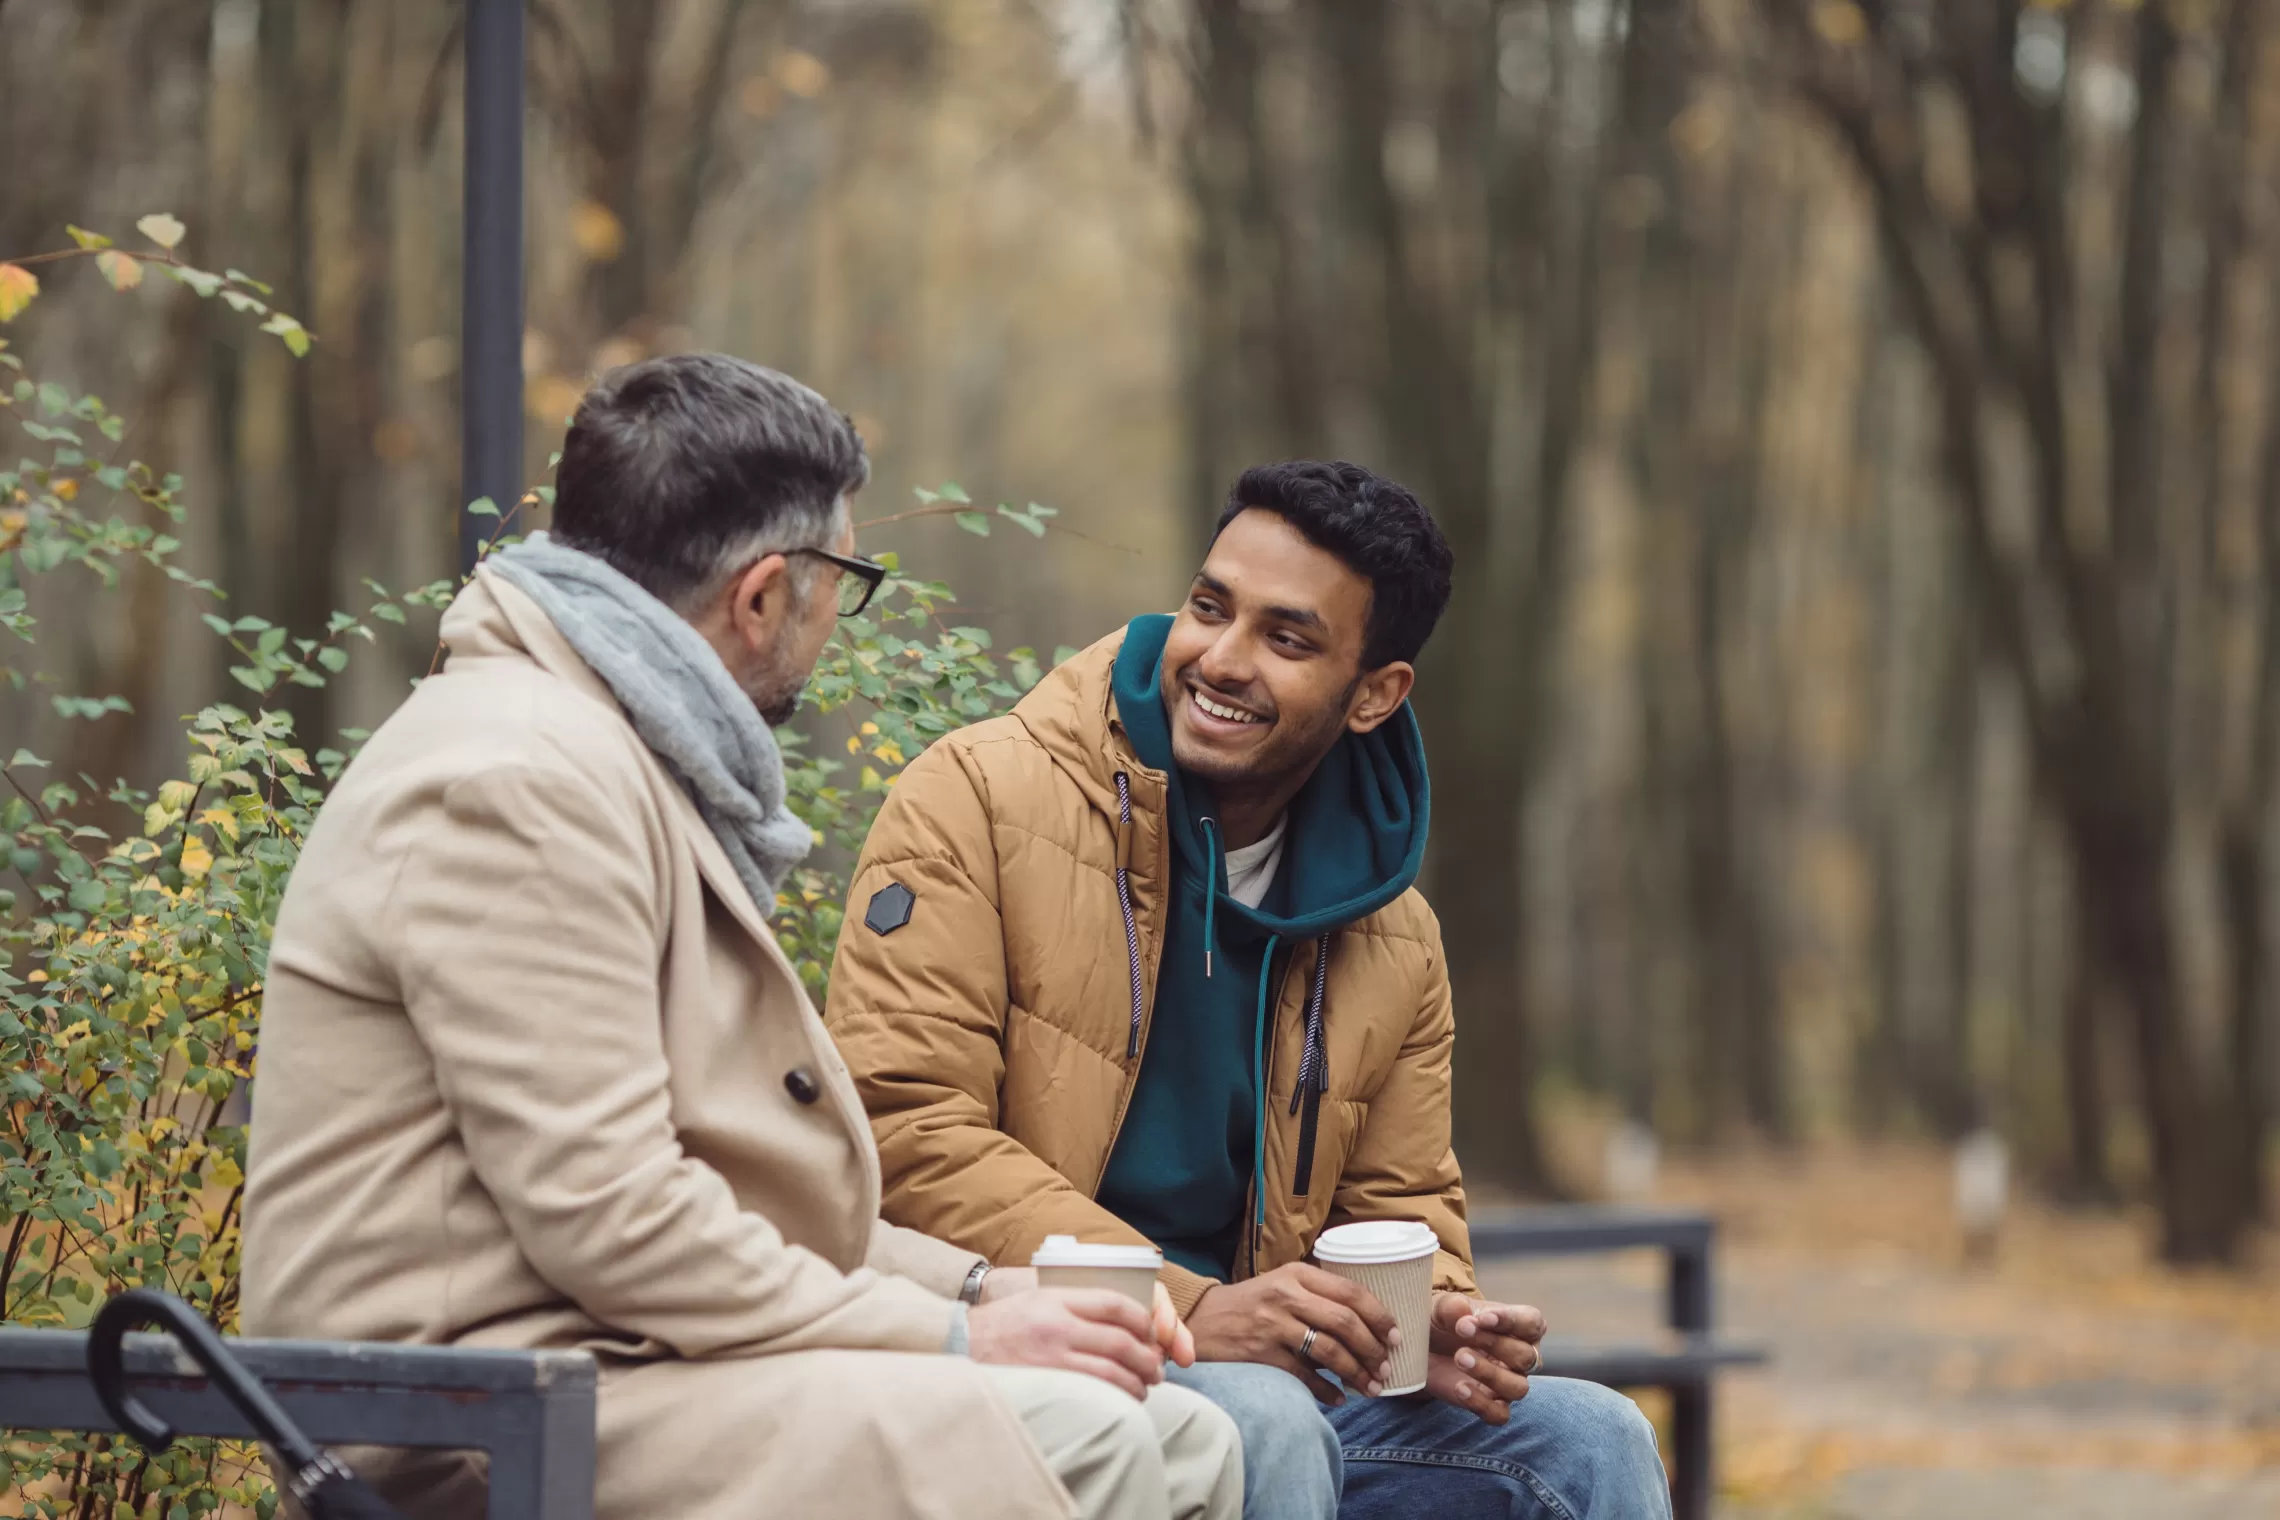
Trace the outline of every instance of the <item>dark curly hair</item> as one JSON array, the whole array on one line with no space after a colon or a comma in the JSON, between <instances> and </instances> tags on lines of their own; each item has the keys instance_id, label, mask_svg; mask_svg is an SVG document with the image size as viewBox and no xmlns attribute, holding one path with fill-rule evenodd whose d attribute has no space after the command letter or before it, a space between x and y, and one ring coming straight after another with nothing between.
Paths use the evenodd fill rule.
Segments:
<instances>
[{"instance_id":1,"label":"dark curly hair","mask_svg":"<svg viewBox=\"0 0 2280 1520\"><path fill-rule=\"evenodd\" d=\"M1371 583L1372 597L1361 665L1366 670L1416 659L1446 607L1451 594L1453 555L1431 514L1408 489L1361 466L1343 461L1294 460L1250 468L1237 480L1220 515L1214 537L1244 510L1271 511Z\"/></svg>"}]
</instances>

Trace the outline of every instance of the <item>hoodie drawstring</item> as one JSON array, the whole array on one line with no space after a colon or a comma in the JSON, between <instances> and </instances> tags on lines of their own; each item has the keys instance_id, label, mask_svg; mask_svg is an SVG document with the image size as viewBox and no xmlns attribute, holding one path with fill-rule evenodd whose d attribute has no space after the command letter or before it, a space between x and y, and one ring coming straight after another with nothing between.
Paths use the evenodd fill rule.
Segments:
<instances>
[{"instance_id":1,"label":"hoodie drawstring","mask_svg":"<svg viewBox=\"0 0 2280 1520\"><path fill-rule=\"evenodd\" d=\"M1206 893L1204 901L1204 969L1207 979L1213 975L1214 928L1220 853L1216 822L1213 818L1205 817L1199 821L1205 838L1205 863Z\"/></svg>"},{"instance_id":2,"label":"hoodie drawstring","mask_svg":"<svg viewBox=\"0 0 2280 1520\"><path fill-rule=\"evenodd\" d=\"M1128 947L1131 997L1131 1009L1127 1059L1134 1060L1139 1056L1144 1010L1144 992L1135 916L1129 880L1129 870L1133 846L1132 803L1127 773L1118 770L1115 780L1119 801L1115 879Z\"/></svg>"},{"instance_id":3,"label":"hoodie drawstring","mask_svg":"<svg viewBox=\"0 0 2280 1520\"><path fill-rule=\"evenodd\" d=\"M1303 1115L1293 1183L1293 1195L1304 1197L1309 1191L1321 1096L1327 1091L1326 994L1330 934L1316 941L1316 960L1306 1007L1301 1060L1289 1112ZM1119 803L1116 884L1127 940L1132 1009L1126 1059L1138 1057L1145 1007L1145 995L1129 876L1132 847L1132 800L1127 772L1114 773ZM1216 905L1221 856L1216 819L1200 819L1205 841L1204 960L1206 977L1213 975ZM1279 935L1269 935L1262 955L1254 1036L1254 1069L1263 1088L1267 1081L1266 1050L1275 952L1282 941ZM1267 1099L1263 1091L1255 1120L1253 1177L1254 1231L1263 1230L1266 1217L1264 1162Z\"/></svg>"}]
</instances>

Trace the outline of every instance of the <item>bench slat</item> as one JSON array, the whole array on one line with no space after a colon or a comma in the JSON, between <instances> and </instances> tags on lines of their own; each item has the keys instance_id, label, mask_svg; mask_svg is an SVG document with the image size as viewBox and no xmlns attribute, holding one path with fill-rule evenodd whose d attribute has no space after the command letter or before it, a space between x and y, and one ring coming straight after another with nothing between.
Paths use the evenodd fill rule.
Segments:
<instances>
[{"instance_id":1,"label":"bench slat","mask_svg":"<svg viewBox=\"0 0 2280 1520\"><path fill-rule=\"evenodd\" d=\"M227 1344L240 1361L262 1381L329 1387L355 1386L539 1395L594 1389L597 1369L591 1355L581 1351L519 1351L506 1349L232 1338ZM85 1374L85 1337L83 1332L0 1327L0 1372L64 1371ZM199 1376L197 1366L168 1335L135 1332L124 1338L124 1362L132 1379Z\"/></svg>"},{"instance_id":2,"label":"bench slat","mask_svg":"<svg viewBox=\"0 0 2280 1520\"><path fill-rule=\"evenodd\" d=\"M1575 1254L1628 1249L1656 1248L1706 1252L1715 1226L1706 1216L1692 1211L1641 1206L1579 1205L1546 1205L1476 1209L1467 1224L1474 1257L1516 1254Z\"/></svg>"},{"instance_id":3,"label":"bench slat","mask_svg":"<svg viewBox=\"0 0 2280 1520\"><path fill-rule=\"evenodd\" d=\"M1719 1370L1763 1364L1768 1358L1765 1348L1749 1344L1693 1336L1675 1344L1616 1344L1575 1342L1552 1336L1545 1341L1543 1373L1548 1376L1569 1377L1613 1386L1671 1388L1705 1383Z\"/></svg>"}]
</instances>

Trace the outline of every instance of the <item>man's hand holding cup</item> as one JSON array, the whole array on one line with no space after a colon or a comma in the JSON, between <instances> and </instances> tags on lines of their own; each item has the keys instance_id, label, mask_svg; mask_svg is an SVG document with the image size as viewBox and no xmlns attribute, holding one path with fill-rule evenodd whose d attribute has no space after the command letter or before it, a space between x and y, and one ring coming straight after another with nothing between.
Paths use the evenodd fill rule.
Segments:
<instances>
[{"instance_id":1,"label":"man's hand holding cup","mask_svg":"<svg viewBox=\"0 0 2280 1520\"><path fill-rule=\"evenodd\" d=\"M1435 1398L1471 1411L1490 1424L1503 1425L1509 1418L1510 1406L1528 1393L1528 1377L1541 1367L1540 1341L1545 1333L1545 1317L1534 1307L1499 1304L1452 1292L1436 1293L1432 1308L1431 1350L1426 1387Z\"/></svg>"},{"instance_id":2,"label":"man's hand holding cup","mask_svg":"<svg viewBox=\"0 0 2280 1520\"><path fill-rule=\"evenodd\" d=\"M969 1347L975 1359L1055 1366L1103 1377L1137 1398L1162 1377L1163 1358L1185 1368L1197 1360L1194 1340L1157 1276L1161 1255L1150 1248L1088 1246L1056 1236L1039 1249L1033 1266L992 1268L983 1278L975 1309L969 1313ZM1100 1330L1114 1330L1129 1340L1103 1339Z\"/></svg>"},{"instance_id":3,"label":"man's hand holding cup","mask_svg":"<svg viewBox=\"0 0 2280 1520\"><path fill-rule=\"evenodd\" d=\"M1282 1367L1302 1380L1320 1402L1333 1406L1343 1403L1344 1394L1318 1374L1327 1369L1349 1388L1375 1394L1382 1392L1400 1336L1393 1317L1367 1288L1306 1263L1292 1263L1239 1283L1215 1285L1207 1289L1187 1318L1197 1355L1205 1360L1246 1361Z\"/></svg>"},{"instance_id":4,"label":"man's hand holding cup","mask_svg":"<svg viewBox=\"0 0 2280 1520\"><path fill-rule=\"evenodd\" d=\"M1158 1346L1153 1318L1129 1297L1110 1289L1013 1292L976 1306L968 1314L968 1353L979 1362L1047 1367L1086 1373L1113 1384L1135 1399L1144 1398L1148 1388L1162 1381L1164 1352Z\"/></svg>"}]
</instances>

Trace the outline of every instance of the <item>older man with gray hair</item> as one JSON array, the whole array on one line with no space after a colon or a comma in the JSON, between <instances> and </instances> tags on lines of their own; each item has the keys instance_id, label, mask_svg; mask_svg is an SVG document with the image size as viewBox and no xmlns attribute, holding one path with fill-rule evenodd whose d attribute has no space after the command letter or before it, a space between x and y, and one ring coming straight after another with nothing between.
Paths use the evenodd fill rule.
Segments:
<instances>
[{"instance_id":1,"label":"older man with gray hair","mask_svg":"<svg viewBox=\"0 0 2280 1520\"><path fill-rule=\"evenodd\" d=\"M495 555L445 614L449 663L376 732L328 800L290 885L270 958L246 1200L244 1326L254 1335L591 1350L600 1359L598 1515L713 1520L801 1514L1235 1519L1241 1497L1240 1445L1225 1415L1161 1378L1164 1357L1192 1361L1192 1343L1164 1303L1155 1320L1117 1294L1035 1291L1034 1277L879 1220L880 1168L861 1101L767 922L779 883L808 850L811 832L789 811L773 724L788 718L835 621L868 601L881 567L855 557L846 501L868 474L862 439L821 396L776 372L720 355L657 359L607 375L580 405L561 456L554 532ZM423 1517L482 1513L477 1458L357 1453L368 1474Z\"/></svg>"}]
</instances>

